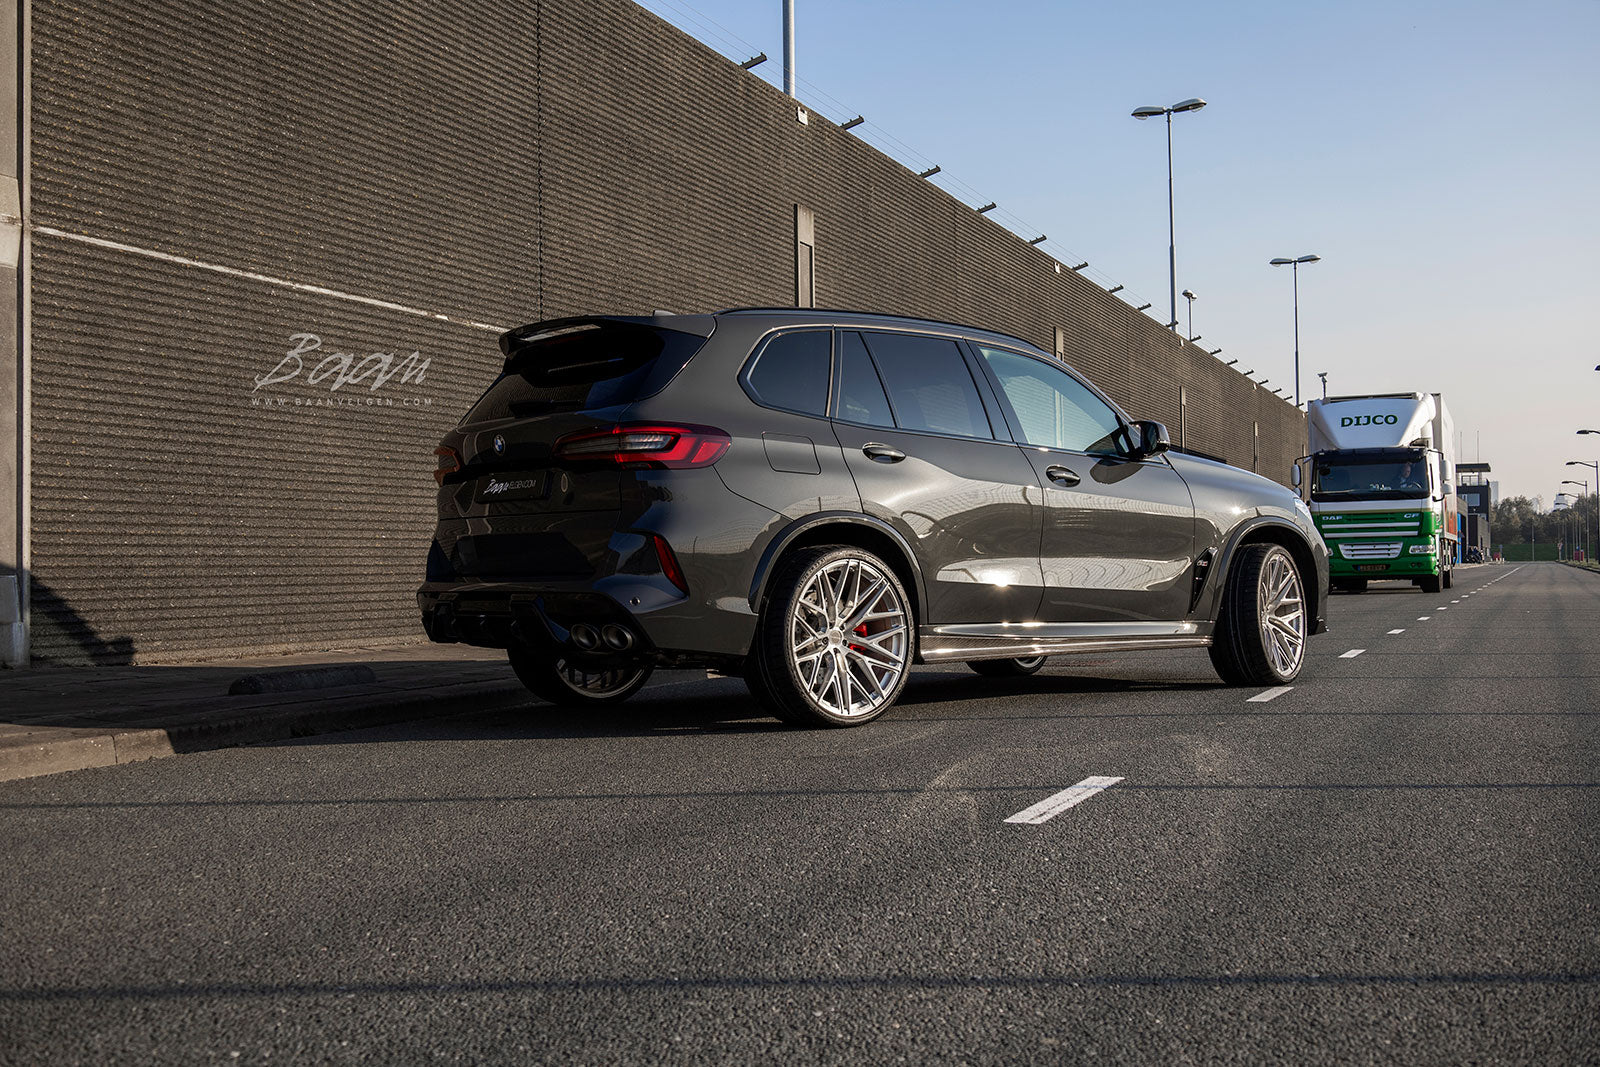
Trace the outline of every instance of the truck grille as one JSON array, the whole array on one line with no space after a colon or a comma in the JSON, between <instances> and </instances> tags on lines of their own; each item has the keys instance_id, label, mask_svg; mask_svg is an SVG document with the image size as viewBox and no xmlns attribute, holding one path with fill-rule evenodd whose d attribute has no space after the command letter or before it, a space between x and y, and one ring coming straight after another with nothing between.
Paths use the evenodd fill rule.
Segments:
<instances>
[{"instance_id":1,"label":"truck grille","mask_svg":"<svg viewBox=\"0 0 1600 1067\"><path fill-rule=\"evenodd\" d=\"M1366 542L1364 543L1342 543L1338 546L1342 559L1353 560L1394 559L1400 555L1402 545L1398 542Z\"/></svg>"}]
</instances>

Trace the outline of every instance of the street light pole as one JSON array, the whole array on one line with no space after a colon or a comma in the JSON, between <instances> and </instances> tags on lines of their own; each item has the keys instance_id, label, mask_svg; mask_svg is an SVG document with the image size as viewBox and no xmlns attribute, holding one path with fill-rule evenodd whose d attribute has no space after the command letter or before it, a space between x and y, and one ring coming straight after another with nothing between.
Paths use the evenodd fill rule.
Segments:
<instances>
[{"instance_id":1,"label":"street light pole","mask_svg":"<svg viewBox=\"0 0 1600 1067\"><path fill-rule=\"evenodd\" d=\"M1171 311L1168 327L1175 333L1178 322L1176 310L1175 221L1172 138L1172 114L1196 111L1206 106L1206 101L1199 98L1191 98L1168 107L1142 106L1132 111L1132 116L1141 121L1155 116L1165 116L1167 131L1167 153L1169 188L1169 283L1171 300L1170 307Z\"/></svg>"},{"instance_id":2,"label":"street light pole","mask_svg":"<svg viewBox=\"0 0 1600 1067\"><path fill-rule=\"evenodd\" d=\"M1181 294L1186 300L1188 304L1188 338L1191 342L1195 340L1192 317L1193 307L1193 303L1198 296L1192 290L1186 289Z\"/></svg>"},{"instance_id":3,"label":"street light pole","mask_svg":"<svg viewBox=\"0 0 1600 1067\"><path fill-rule=\"evenodd\" d=\"M1294 327L1294 393L1296 407L1300 405L1300 368L1298 330L1298 266L1303 263L1312 263L1320 261L1320 256L1309 254L1294 258L1273 258L1269 265L1277 266L1290 265L1293 273Z\"/></svg>"},{"instance_id":4,"label":"street light pole","mask_svg":"<svg viewBox=\"0 0 1600 1067\"><path fill-rule=\"evenodd\" d=\"M1578 461L1568 461L1566 465L1573 466L1573 465L1587 467L1594 471L1596 476L1595 482L1597 501L1596 505L1597 517L1596 530L1600 532L1600 459L1594 462ZM1577 431L1578 434L1600 434L1600 430L1586 429Z\"/></svg>"},{"instance_id":5,"label":"street light pole","mask_svg":"<svg viewBox=\"0 0 1600 1067\"><path fill-rule=\"evenodd\" d=\"M1582 533L1583 543L1587 550L1589 540L1587 508L1582 506L1579 510L1579 517L1581 518L1583 531ZM1589 484L1587 480L1564 479L1562 484L1580 485L1583 489L1582 501L1586 504L1588 496Z\"/></svg>"}]
</instances>

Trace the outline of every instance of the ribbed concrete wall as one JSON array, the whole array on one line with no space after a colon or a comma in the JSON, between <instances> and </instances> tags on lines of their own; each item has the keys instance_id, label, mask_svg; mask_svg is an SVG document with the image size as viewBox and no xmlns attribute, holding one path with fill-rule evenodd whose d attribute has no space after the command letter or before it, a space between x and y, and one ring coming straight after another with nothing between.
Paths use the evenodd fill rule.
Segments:
<instances>
[{"instance_id":1,"label":"ribbed concrete wall","mask_svg":"<svg viewBox=\"0 0 1600 1067\"><path fill-rule=\"evenodd\" d=\"M1187 427L1189 447L1251 468L1260 424L1260 469L1281 479L1304 439L1303 417L1216 361L815 114L803 126L788 98L625 0L561 4L506 2L239 3L34 0L33 25L34 653L51 658L166 659L232 649L311 647L416 634L413 597L430 528L432 444L487 382L497 364L493 328L566 313L683 310L794 302L795 205L816 212L817 303L955 319L1019 334L1049 350L1062 327L1066 357L1136 414ZM351 354L350 369L428 364L422 378L308 383L310 371L332 350Z\"/></svg>"}]
</instances>

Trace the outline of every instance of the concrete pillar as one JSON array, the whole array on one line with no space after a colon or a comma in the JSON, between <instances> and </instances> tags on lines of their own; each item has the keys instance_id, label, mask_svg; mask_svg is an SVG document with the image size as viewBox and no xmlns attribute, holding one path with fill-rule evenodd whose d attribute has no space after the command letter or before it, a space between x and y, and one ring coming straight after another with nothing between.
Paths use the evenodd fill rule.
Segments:
<instances>
[{"instance_id":1,"label":"concrete pillar","mask_svg":"<svg viewBox=\"0 0 1600 1067\"><path fill-rule=\"evenodd\" d=\"M0 665L22 666L27 664L28 575L28 461L26 316L25 143L26 131L26 0L0 0Z\"/></svg>"}]
</instances>

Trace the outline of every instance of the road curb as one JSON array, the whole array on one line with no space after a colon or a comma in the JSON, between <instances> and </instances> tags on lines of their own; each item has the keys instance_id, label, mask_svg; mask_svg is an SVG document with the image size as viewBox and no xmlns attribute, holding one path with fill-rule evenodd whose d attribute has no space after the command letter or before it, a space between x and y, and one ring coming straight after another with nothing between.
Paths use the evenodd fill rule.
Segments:
<instances>
[{"instance_id":1,"label":"road curb","mask_svg":"<svg viewBox=\"0 0 1600 1067\"><path fill-rule=\"evenodd\" d=\"M202 724L177 727L132 730L42 729L43 741L0 747L0 782L256 743L303 737L427 718L514 707L533 701L522 685L496 681L437 687L400 694L381 692L338 697L312 706L269 707L229 715Z\"/></svg>"}]
</instances>

